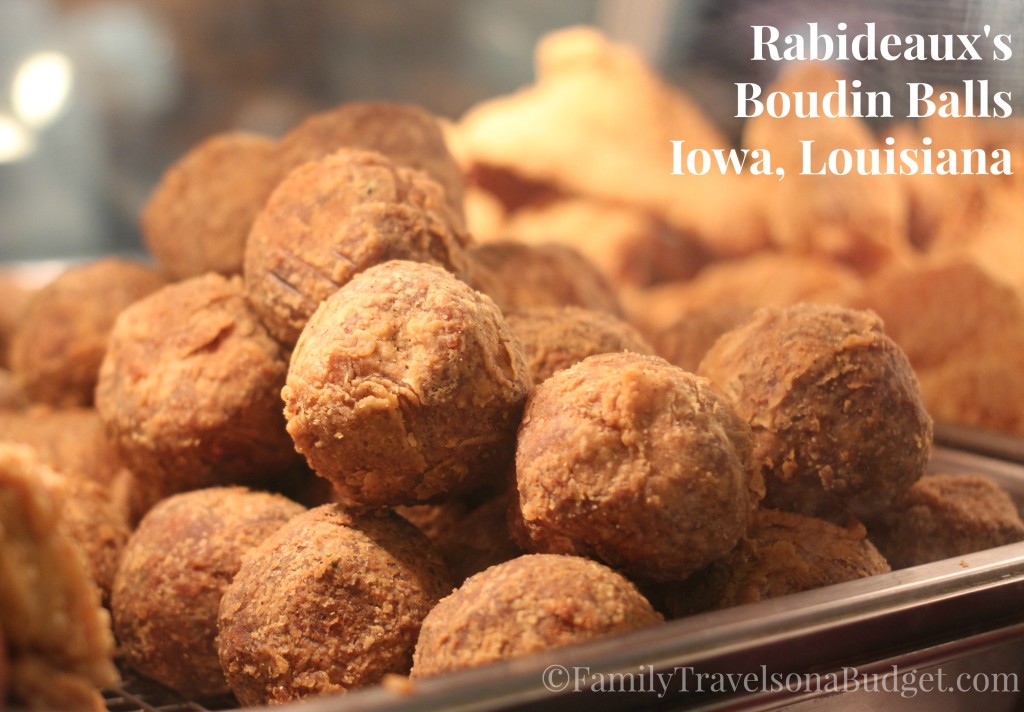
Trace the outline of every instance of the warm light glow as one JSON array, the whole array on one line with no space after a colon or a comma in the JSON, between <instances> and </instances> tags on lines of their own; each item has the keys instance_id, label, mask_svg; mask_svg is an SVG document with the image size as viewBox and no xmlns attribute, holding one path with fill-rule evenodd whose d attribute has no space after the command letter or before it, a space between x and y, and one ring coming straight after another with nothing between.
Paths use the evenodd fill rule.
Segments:
<instances>
[{"instance_id":1,"label":"warm light glow","mask_svg":"<svg viewBox=\"0 0 1024 712\"><path fill-rule=\"evenodd\" d=\"M59 115L67 103L72 83L72 66L70 61L65 55L55 52L40 52L29 57L20 65L14 76L11 93L11 101L16 114L25 125L36 127L40 127L50 123Z\"/></svg>"},{"instance_id":2,"label":"warm light glow","mask_svg":"<svg viewBox=\"0 0 1024 712\"><path fill-rule=\"evenodd\" d=\"M35 147L33 137L24 127L8 115L0 112L0 163L9 163L22 160L33 152Z\"/></svg>"}]
</instances>

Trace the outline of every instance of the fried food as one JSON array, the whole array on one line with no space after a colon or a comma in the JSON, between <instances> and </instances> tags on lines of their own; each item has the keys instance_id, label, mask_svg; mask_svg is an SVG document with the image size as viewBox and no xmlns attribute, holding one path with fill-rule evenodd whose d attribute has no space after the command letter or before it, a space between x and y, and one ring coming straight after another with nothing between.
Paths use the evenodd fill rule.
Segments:
<instances>
[{"instance_id":1,"label":"fried food","mask_svg":"<svg viewBox=\"0 0 1024 712\"><path fill-rule=\"evenodd\" d=\"M423 173L399 166L379 153L344 149L298 167L279 184L254 222L246 247L244 272L247 297L273 336L290 348L295 343L304 324L322 302L362 270L390 259L416 260L438 265L464 277L468 269L464 248L469 239L458 223L453 223L440 186Z\"/></svg>"},{"instance_id":2,"label":"fried food","mask_svg":"<svg viewBox=\"0 0 1024 712\"><path fill-rule=\"evenodd\" d=\"M661 590L663 597L660 601L669 616L673 618L765 600L888 572L890 565L869 540L864 526L857 521L842 526L823 520L794 513L770 509L760 509L755 515L751 528L731 553L682 582L665 584Z\"/></svg>"},{"instance_id":3,"label":"fried food","mask_svg":"<svg viewBox=\"0 0 1024 712\"><path fill-rule=\"evenodd\" d=\"M651 340L657 353L671 363L691 372L696 372L700 362L719 337L738 326L749 318L755 310L755 306L736 304L721 304L691 309L681 314L677 320L652 335Z\"/></svg>"},{"instance_id":4,"label":"fried food","mask_svg":"<svg viewBox=\"0 0 1024 712\"><path fill-rule=\"evenodd\" d=\"M523 555L468 578L462 586L441 601L426 617L416 647L411 678L423 678L561 647L642 628L661 622L662 618L630 581L606 566L581 557L547 554Z\"/></svg>"},{"instance_id":5,"label":"fried food","mask_svg":"<svg viewBox=\"0 0 1024 712\"><path fill-rule=\"evenodd\" d=\"M753 430L753 461L764 475L766 488L765 506L827 518L845 509L861 520L880 513L925 473L932 439L932 422L922 402L919 386L905 354L884 332L881 320L871 312L800 303L789 308L761 308L744 324L722 336L703 358L697 373L708 378Z\"/></svg>"},{"instance_id":6,"label":"fried food","mask_svg":"<svg viewBox=\"0 0 1024 712\"><path fill-rule=\"evenodd\" d=\"M125 310L114 327L96 391L97 412L135 478L136 510L143 511L160 499L174 493L216 485L233 484L258 485L301 465L285 429L279 396L287 368L286 354L260 323L244 298L241 279L209 274L172 284Z\"/></svg>"},{"instance_id":7,"label":"fried food","mask_svg":"<svg viewBox=\"0 0 1024 712\"><path fill-rule=\"evenodd\" d=\"M10 689L15 705L38 710L100 711L106 709L97 688L115 684L119 678L113 662L113 640L107 615L100 605L98 590L90 579L81 552L61 525L60 508L40 481L46 468L25 445L0 444L0 628L6 641L6 654L9 658Z\"/></svg>"},{"instance_id":8,"label":"fried food","mask_svg":"<svg viewBox=\"0 0 1024 712\"><path fill-rule=\"evenodd\" d=\"M174 495L159 503L147 513L131 537L115 580L112 604L114 626L126 663L138 672L173 689L189 699L201 699L230 692L220 665L216 642L218 610L225 590L240 569L243 557L305 508L283 496L236 487L216 487Z\"/></svg>"},{"instance_id":9,"label":"fried food","mask_svg":"<svg viewBox=\"0 0 1024 712\"><path fill-rule=\"evenodd\" d=\"M15 271L6 272L0 270L0 367L9 368L9 345L11 337L22 315L27 304L35 290L27 286Z\"/></svg>"},{"instance_id":10,"label":"fried food","mask_svg":"<svg viewBox=\"0 0 1024 712\"><path fill-rule=\"evenodd\" d=\"M26 408L31 404L31 401L20 384L9 370L0 367L0 411L19 410Z\"/></svg>"},{"instance_id":11,"label":"fried food","mask_svg":"<svg viewBox=\"0 0 1024 712\"><path fill-rule=\"evenodd\" d=\"M764 493L760 472L751 467L751 429L705 381L656 357L625 352L592 356L538 384L526 408L516 451L517 500L511 509L513 535L526 551L583 555L595 558L629 575L656 580L679 580L728 553L747 529L753 512Z\"/></svg>"},{"instance_id":12,"label":"fried food","mask_svg":"<svg viewBox=\"0 0 1024 712\"><path fill-rule=\"evenodd\" d=\"M11 338L10 357L12 371L32 400L58 406L92 406L98 372L115 319L124 308L162 287L167 280L153 268L132 260L110 257L69 268L32 296Z\"/></svg>"},{"instance_id":13,"label":"fried food","mask_svg":"<svg viewBox=\"0 0 1024 712\"><path fill-rule=\"evenodd\" d=\"M443 188L446 202L456 216L463 216L463 180L461 170L449 151L438 119L422 108L414 105L382 102L348 102L328 111L312 115L286 134L281 141L278 162L285 173L306 162L317 160L342 148L352 148L381 153L396 165L422 171Z\"/></svg>"},{"instance_id":14,"label":"fried food","mask_svg":"<svg viewBox=\"0 0 1024 712\"><path fill-rule=\"evenodd\" d=\"M423 618L452 587L439 555L417 528L390 510L361 510L326 504L295 517L249 554L223 597L220 608L218 647L222 668L233 691L242 705L276 704L329 693L337 693L377 683L388 673L407 674L411 665L413 651Z\"/></svg>"},{"instance_id":15,"label":"fried food","mask_svg":"<svg viewBox=\"0 0 1024 712\"><path fill-rule=\"evenodd\" d=\"M166 170L144 207L141 216L141 227L146 247L168 274L178 280L213 272L230 276L242 272L245 244L253 221L281 177L277 159L277 143L271 138L247 132L232 131L214 135L201 142Z\"/></svg>"},{"instance_id":16,"label":"fried food","mask_svg":"<svg viewBox=\"0 0 1024 712\"><path fill-rule=\"evenodd\" d=\"M592 355L625 351L652 355L653 349L631 325L610 314L571 306L526 308L506 313L506 320L522 346L534 384L538 384L560 370L568 367Z\"/></svg>"},{"instance_id":17,"label":"fried food","mask_svg":"<svg viewBox=\"0 0 1024 712\"><path fill-rule=\"evenodd\" d=\"M729 142L686 94L659 79L632 48L612 43L593 28L575 27L556 31L541 39L536 52L536 83L520 91L479 104L463 115L454 130L455 150L471 180L501 197L509 192L507 186L546 186L552 191L620 202L649 211L683 234L691 235L715 256L746 254L765 245L766 234L757 199L761 179L731 174L674 175L672 141L685 139L684 149L728 149Z\"/></svg>"},{"instance_id":18,"label":"fried food","mask_svg":"<svg viewBox=\"0 0 1024 712\"><path fill-rule=\"evenodd\" d=\"M313 469L355 501L374 505L408 503L487 484L487 473L502 471L512 454L519 415L531 382L518 342L493 303L441 269L412 262L394 261L366 270L326 302L306 327L293 354L284 395L289 432Z\"/></svg>"},{"instance_id":19,"label":"fried food","mask_svg":"<svg viewBox=\"0 0 1024 712\"><path fill-rule=\"evenodd\" d=\"M615 291L603 275L576 250L567 246L550 243L529 245L512 241L496 241L475 246L469 250L472 267L469 281L475 288L491 297L504 312L530 307L570 305L620 315L622 311Z\"/></svg>"},{"instance_id":20,"label":"fried food","mask_svg":"<svg viewBox=\"0 0 1024 712\"><path fill-rule=\"evenodd\" d=\"M894 568L898 569L966 555L975 552L1024 540L1024 522L1011 497L991 479L981 475L959 475L931 474L922 478L880 516L867 522L870 539L886 557Z\"/></svg>"},{"instance_id":21,"label":"fried food","mask_svg":"<svg viewBox=\"0 0 1024 712\"><path fill-rule=\"evenodd\" d=\"M486 485L492 473L503 472L513 456L516 430L531 381L519 343L494 303L439 267L405 261L391 261L366 270L325 301L306 326L293 353L283 394L288 431L314 471L331 481L339 492L351 501L372 506L407 504Z\"/></svg>"}]
</instances>

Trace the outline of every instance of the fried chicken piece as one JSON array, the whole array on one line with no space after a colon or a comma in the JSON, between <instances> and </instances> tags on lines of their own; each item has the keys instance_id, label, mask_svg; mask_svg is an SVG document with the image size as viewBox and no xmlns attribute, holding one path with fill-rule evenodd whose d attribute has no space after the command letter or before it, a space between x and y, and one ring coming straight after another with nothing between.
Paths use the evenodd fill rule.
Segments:
<instances>
[{"instance_id":1,"label":"fried chicken piece","mask_svg":"<svg viewBox=\"0 0 1024 712\"><path fill-rule=\"evenodd\" d=\"M405 261L390 261L362 272L323 303L303 331L291 359L283 395L288 431L314 471L331 481L341 494L352 501L371 506L409 504L486 485L489 474L503 471L513 456L516 429L532 381L518 342L494 303L439 267Z\"/></svg>"},{"instance_id":2,"label":"fried chicken piece","mask_svg":"<svg viewBox=\"0 0 1024 712\"><path fill-rule=\"evenodd\" d=\"M405 104L381 102L347 102L333 109L310 116L281 139L278 162L284 174L306 162L317 160L342 148L352 148L381 153L396 165L424 172L443 189L445 201L455 217L461 221L463 214L463 180L461 170L449 151L439 120L421 107Z\"/></svg>"},{"instance_id":3,"label":"fried chicken piece","mask_svg":"<svg viewBox=\"0 0 1024 712\"><path fill-rule=\"evenodd\" d=\"M492 298L503 311L542 306L575 306L621 316L622 312L615 290L599 270L576 250L568 246L551 243L529 245L513 241L497 241L478 245L470 249L471 274L468 280L472 286Z\"/></svg>"},{"instance_id":4,"label":"fried chicken piece","mask_svg":"<svg viewBox=\"0 0 1024 712\"><path fill-rule=\"evenodd\" d=\"M558 371L568 367L592 355L625 351L652 355L653 349L631 325L606 312L600 312L571 306L526 308L506 313L506 319L521 344L535 385L545 380Z\"/></svg>"},{"instance_id":5,"label":"fried chicken piece","mask_svg":"<svg viewBox=\"0 0 1024 712\"><path fill-rule=\"evenodd\" d=\"M794 513L770 509L760 509L755 515L751 529L732 552L684 581L665 584L659 592L664 596L661 602L669 616L673 618L750 603L889 572L890 565L869 540L864 526L857 522L842 526L823 520Z\"/></svg>"},{"instance_id":6,"label":"fried chicken piece","mask_svg":"<svg viewBox=\"0 0 1024 712\"><path fill-rule=\"evenodd\" d=\"M846 174L811 175L806 172L803 153L806 141L813 141L813 164L807 170L818 171L820 162L834 149L852 150L882 149L881 143L862 119L849 117L802 118L791 115L776 119L765 112L744 122L743 143L746 148L770 150L774 166L785 170L784 180L766 180L760 185L772 243L788 251L832 259L852 267L862 274L870 274L895 261L908 260L913 253L909 240L909 203L901 177L886 175L861 175L856 169ZM815 91L820 95L836 90L843 75L825 62L809 62L793 66L765 89L766 95L775 91L787 93Z\"/></svg>"},{"instance_id":7,"label":"fried chicken piece","mask_svg":"<svg viewBox=\"0 0 1024 712\"><path fill-rule=\"evenodd\" d=\"M653 356L625 352L592 356L540 383L528 403L519 435L516 457L517 498L511 510L513 536L526 551L590 556L630 575L656 580L678 580L728 553L748 527L752 514L765 492L760 473L751 466L751 429L706 381Z\"/></svg>"},{"instance_id":8,"label":"fried chicken piece","mask_svg":"<svg viewBox=\"0 0 1024 712\"><path fill-rule=\"evenodd\" d=\"M405 675L411 666L413 651L423 618L452 587L438 553L415 527L390 510L358 510L327 504L293 518L245 557L240 570L224 594L220 605L218 647L222 668L235 695L243 705L279 704L317 695L338 693L378 683L387 673Z\"/></svg>"},{"instance_id":9,"label":"fried chicken piece","mask_svg":"<svg viewBox=\"0 0 1024 712\"><path fill-rule=\"evenodd\" d=\"M425 618L416 647L411 678L425 678L622 633L660 623L663 619L629 580L604 565L581 557L546 554L521 556L490 568L467 579L462 586L441 601Z\"/></svg>"},{"instance_id":10,"label":"fried chicken piece","mask_svg":"<svg viewBox=\"0 0 1024 712\"><path fill-rule=\"evenodd\" d=\"M870 539L886 557L894 568L898 569L966 555L975 552L1024 540L1024 525L1017 507L1008 494L989 478L981 475L960 475L930 474L918 481L889 509L867 523Z\"/></svg>"},{"instance_id":11,"label":"fried chicken piece","mask_svg":"<svg viewBox=\"0 0 1024 712\"><path fill-rule=\"evenodd\" d=\"M115 684L119 678L113 662L113 640L107 615L100 605L98 590L90 579L81 552L60 523L60 507L47 492L41 480L45 467L26 446L0 443L0 627L5 638L9 665L10 690L16 705L39 710L100 711L106 708L97 688Z\"/></svg>"},{"instance_id":12,"label":"fried chicken piece","mask_svg":"<svg viewBox=\"0 0 1024 712\"><path fill-rule=\"evenodd\" d=\"M112 608L115 629L126 662L132 669L173 689L189 699L202 699L230 692L220 665L216 641L218 612L222 595L240 568L244 556L292 518L307 510L282 496L238 487L215 487L175 495L160 502L145 515L127 545L114 584Z\"/></svg>"},{"instance_id":13,"label":"fried chicken piece","mask_svg":"<svg viewBox=\"0 0 1024 712\"><path fill-rule=\"evenodd\" d=\"M199 143L166 170L144 207L141 216L141 227L146 247L168 274L178 280L213 272L228 276L241 273L246 242L252 223L281 177L277 159L277 143L271 138L247 132L232 131L214 135Z\"/></svg>"},{"instance_id":14,"label":"fried chicken piece","mask_svg":"<svg viewBox=\"0 0 1024 712\"><path fill-rule=\"evenodd\" d=\"M434 263L464 278L469 268L464 249L469 239L460 226L451 222L441 187L423 173L399 166L381 154L344 148L318 160L298 166L277 187L255 221L246 246L244 273L247 297L272 335L288 348L294 345L303 326L320 304L362 270L393 258Z\"/></svg>"},{"instance_id":15,"label":"fried chicken piece","mask_svg":"<svg viewBox=\"0 0 1024 712\"><path fill-rule=\"evenodd\" d=\"M26 306L23 316L11 337L10 356L12 372L32 400L57 406L92 406L98 373L115 320L124 308L161 288L166 282L165 278L151 267L132 260L109 257L69 268L34 294Z\"/></svg>"},{"instance_id":16,"label":"fried chicken piece","mask_svg":"<svg viewBox=\"0 0 1024 712\"><path fill-rule=\"evenodd\" d=\"M722 336L703 358L697 373L708 378L753 430L753 462L764 474L766 489L765 506L827 518L844 509L861 519L879 514L925 473L932 441L932 421L924 407L918 383L905 354L884 332L881 320L872 312L800 303L784 309L761 308L742 325Z\"/></svg>"},{"instance_id":17,"label":"fried chicken piece","mask_svg":"<svg viewBox=\"0 0 1024 712\"><path fill-rule=\"evenodd\" d=\"M237 484L257 486L303 467L286 431L279 397L287 369L286 353L262 326L244 298L241 280L212 273L167 286L126 310L117 321L101 371L96 393L97 412L134 476L134 512L141 513L158 500L174 493L216 485Z\"/></svg>"}]
</instances>

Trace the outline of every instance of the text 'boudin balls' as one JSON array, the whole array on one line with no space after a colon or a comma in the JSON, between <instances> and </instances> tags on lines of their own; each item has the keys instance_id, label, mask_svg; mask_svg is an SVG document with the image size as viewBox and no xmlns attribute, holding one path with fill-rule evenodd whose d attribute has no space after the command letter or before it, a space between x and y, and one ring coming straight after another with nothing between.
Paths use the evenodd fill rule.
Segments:
<instances>
[{"instance_id":1,"label":"text 'boudin balls'","mask_svg":"<svg viewBox=\"0 0 1024 712\"><path fill-rule=\"evenodd\" d=\"M750 428L705 381L657 357L625 352L592 356L539 384L527 405L519 435L516 462L518 497L511 510L513 533L527 551L591 556L631 575L656 580L680 579L726 554L746 531L753 512L764 493L761 475L751 467Z\"/></svg>"},{"instance_id":2,"label":"text 'boudin balls'","mask_svg":"<svg viewBox=\"0 0 1024 712\"><path fill-rule=\"evenodd\" d=\"M366 505L406 504L487 484L489 479L504 471L514 452L516 430L531 381L519 343L494 303L441 268L407 261L391 261L364 271L324 302L305 327L293 353L283 393L288 431L314 471L333 482L342 496Z\"/></svg>"},{"instance_id":3,"label":"text 'boudin balls'","mask_svg":"<svg viewBox=\"0 0 1024 712\"><path fill-rule=\"evenodd\" d=\"M638 629L661 622L662 617L628 579L600 563L577 556L532 553L494 566L467 579L461 587L442 600L426 617L416 647L411 677L423 678L561 647Z\"/></svg>"},{"instance_id":4,"label":"text 'boudin balls'","mask_svg":"<svg viewBox=\"0 0 1024 712\"><path fill-rule=\"evenodd\" d=\"M115 631L126 663L138 672L194 699L230 692L219 662L216 643L218 613L221 597L240 567L243 556L305 508L279 495L236 487L214 487L176 495L163 500L147 513L130 539L115 580L112 604Z\"/></svg>"},{"instance_id":5,"label":"text 'boudin balls'","mask_svg":"<svg viewBox=\"0 0 1024 712\"><path fill-rule=\"evenodd\" d=\"M423 617L453 588L439 555L417 528L390 510L348 509L340 505L324 505L293 518L244 558L240 571L225 592L220 606L218 648L223 670L237 699L244 705L283 703L310 696L342 692L377 683L388 673L408 674Z\"/></svg>"},{"instance_id":6,"label":"text 'boudin balls'","mask_svg":"<svg viewBox=\"0 0 1024 712\"><path fill-rule=\"evenodd\" d=\"M115 324L97 388L97 411L133 474L141 511L161 498L177 492L223 484L260 484L301 464L284 427L279 396L287 368L286 356L279 344L272 339L246 303L239 277L229 279L212 273L167 286L124 311Z\"/></svg>"},{"instance_id":7,"label":"text 'boudin balls'","mask_svg":"<svg viewBox=\"0 0 1024 712\"><path fill-rule=\"evenodd\" d=\"M861 519L883 511L892 501L923 475L929 458L933 424L923 405L917 381L904 353L883 331L882 321L873 313L838 307L801 304L786 308L763 308L737 328L722 336L703 358L697 373L709 378L753 429L754 461L765 477L766 506L827 517L845 509Z\"/></svg>"},{"instance_id":8,"label":"text 'boudin balls'","mask_svg":"<svg viewBox=\"0 0 1024 712\"><path fill-rule=\"evenodd\" d=\"M434 263L461 276L468 270L464 249L469 239L458 220L452 218L440 186L420 171L398 166L382 155L372 152L344 149L298 167L280 182L255 220L246 245L244 272L247 296L272 335L285 345L292 346L306 322L322 301L362 270L393 258Z\"/></svg>"}]
</instances>

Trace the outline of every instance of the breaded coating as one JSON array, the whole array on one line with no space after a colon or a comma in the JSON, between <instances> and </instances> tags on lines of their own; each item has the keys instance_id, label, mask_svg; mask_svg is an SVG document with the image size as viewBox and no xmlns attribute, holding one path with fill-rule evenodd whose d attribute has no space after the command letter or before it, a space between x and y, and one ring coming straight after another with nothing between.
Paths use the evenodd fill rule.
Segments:
<instances>
[{"instance_id":1,"label":"breaded coating","mask_svg":"<svg viewBox=\"0 0 1024 712\"><path fill-rule=\"evenodd\" d=\"M694 308L683 313L676 321L653 334L651 338L656 353L675 365L691 372L696 372L700 362L719 337L746 321L755 310L755 306L738 304L721 304Z\"/></svg>"},{"instance_id":2,"label":"breaded coating","mask_svg":"<svg viewBox=\"0 0 1024 712\"><path fill-rule=\"evenodd\" d=\"M10 689L15 705L38 710L100 711L106 708L97 688L115 684L119 678L113 663L113 641L107 613L100 605L99 592L89 576L80 550L61 525L60 508L43 486L41 472L46 469L27 446L0 444L0 628L5 638L10 667Z\"/></svg>"},{"instance_id":3,"label":"breaded coating","mask_svg":"<svg viewBox=\"0 0 1024 712\"><path fill-rule=\"evenodd\" d=\"M629 580L602 564L580 557L549 554L523 555L468 578L462 586L441 601L426 617L416 647L411 678L424 678L618 634L660 623L663 619Z\"/></svg>"},{"instance_id":4,"label":"breaded coating","mask_svg":"<svg viewBox=\"0 0 1024 712\"><path fill-rule=\"evenodd\" d=\"M109 257L69 268L32 296L11 338L10 357L12 371L32 400L57 406L92 406L98 373L115 320L124 308L161 288L167 282L161 274L147 265L128 259Z\"/></svg>"},{"instance_id":5,"label":"breaded coating","mask_svg":"<svg viewBox=\"0 0 1024 712\"><path fill-rule=\"evenodd\" d=\"M422 171L442 187L448 206L460 220L463 214L463 185L462 172L449 151L438 119L422 108L414 105L383 102L347 102L333 109L310 116L281 139L278 162L284 174L306 162L317 160L342 148L352 148L381 153L396 165Z\"/></svg>"},{"instance_id":6,"label":"breaded coating","mask_svg":"<svg viewBox=\"0 0 1024 712\"><path fill-rule=\"evenodd\" d=\"M481 499L477 497L451 498L439 503L396 507L395 511L416 525L430 540L442 557L456 585L460 585L468 577L492 566L514 558L525 552L511 539L507 516L511 494L506 491Z\"/></svg>"},{"instance_id":7,"label":"breaded coating","mask_svg":"<svg viewBox=\"0 0 1024 712\"><path fill-rule=\"evenodd\" d=\"M7 369L0 367L0 411L20 410L28 407L31 403L30 399L19 382L15 378L13 374Z\"/></svg>"},{"instance_id":8,"label":"breaded coating","mask_svg":"<svg viewBox=\"0 0 1024 712\"><path fill-rule=\"evenodd\" d=\"M513 456L516 431L531 380L519 343L493 302L439 267L406 261L390 261L362 272L322 304L303 331L292 356L283 395L289 434L314 471L332 481L341 494L352 501L372 506L408 504L485 485L494 472L503 472Z\"/></svg>"},{"instance_id":9,"label":"breaded coating","mask_svg":"<svg viewBox=\"0 0 1024 712\"><path fill-rule=\"evenodd\" d=\"M0 625L0 702L6 704L8 697L10 674L10 663L8 659L7 646L3 633L2 623Z\"/></svg>"},{"instance_id":10,"label":"breaded coating","mask_svg":"<svg viewBox=\"0 0 1024 712\"><path fill-rule=\"evenodd\" d=\"M10 364L9 355L9 345L11 337L21 318L25 308L35 290L24 283L17 271L13 269L7 270L0 269L0 367L9 368Z\"/></svg>"},{"instance_id":11,"label":"breaded coating","mask_svg":"<svg viewBox=\"0 0 1024 712\"><path fill-rule=\"evenodd\" d=\"M228 279L213 273L172 284L127 309L117 321L100 374L96 397L97 411L135 477L136 511L143 511L161 498L177 492L224 484L256 485L283 475L301 463L285 430L279 395L287 368L286 355L278 343L272 339L246 303L239 277Z\"/></svg>"},{"instance_id":12,"label":"breaded coating","mask_svg":"<svg viewBox=\"0 0 1024 712\"><path fill-rule=\"evenodd\" d=\"M794 513L770 509L760 509L755 515L751 528L732 552L684 581L664 584L660 591L663 597L659 601L669 616L673 618L750 603L888 572L891 566L866 537L867 533L863 525L854 521L842 526L823 520Z\"/></svg>"},{"instance_id":13,"label":"breaded coating","mask_svg":"<svg viewBox=\"0 0 1024 712\"><path fill-rule=\"evenodd\" d=\"M244 268L246 295L272 335L288 347L294 345L304 324L322 302L363 269L393 259L413 260L439 265L459 276L467 276L468 265L464 248L469 239L459 224L452 223L439 185L423 173L398 166L380 153L345 149L298 167L279 184L255 221L247 243Z\"/></svg>"},{"instance_id":14,"label":"breaded coating","mask_svg":"<svg viewBox=\"0 0 1024 712\"><path fill-rule=\"evenodd\" d=\"M592 355L625 351L644 354L653 354L653 349L634 327L611 314L572 306L524 308L506 313L506 320L521 343L535 385L545 380L557 371L570 366Z\"/></svg>"},{"instance_id":15,"label":"breaded coating","mask_svg":"<svg viewBox=\"0 0 1024 712\"><path fill-rule=\"evenodd\" d=\"M230 692L220 665L216 644L218 611L223 593L239 570L243 557L292 518L307 510L283 496L236 487L215 487L176 495L163 500L147 513L131 537L115 580L112 604L114 627L126 662L132 669L173 689L189 699L201 699Z\"/></svg>"},{"instance_id":16,"label":"breaded coating","mask_svg":"<svg viewBox=\"0 0 1024 712\"><path fill-rule=\"evenodd\" d=\"M895 568L899 569L963 555L1024 540L1024 525L1017 507L1008 494L989 478L981 475L930 474L918 481L889 509L867 523L870 538Z\"/></svg>"},{"instance_id":17,"label":"breaded coating","mask_svg":"<svg viewBox=\"0 0 1024 712\"><path fill-rule=\"evenodd\" d=\"M783 309L763 307L742 325L722 336L703 358L697 373L710 379L752 429L754 465L763 472L767 491L765 506L827 518L843 509L862 519L880 513L925 473L932 441L932 421L924 407L918 384L905 354L884 332L881 320L872 312L809 304L800 304Z\"/></svg>"},{"instance_id":18,"label":"breaded coating","mask_svg":"<svg viewBox=\"0 0 1024 712\"><path fill-rule=\"evenodd\" d=\"M503 311L542 306L574 306L621 315L622 311L615 291L606 278L576 250L568 246L551 243L530 245L512 241L497 241L474 246L469 252L472 266L470 282L475 288L491 297Z\"/></svg>"},{"instance_id":19,"label":"breaded coating","mask_svg":"<svg viewBox=\"0 0 1024 712\"><path fill-rule=\"evenodd\" d=\"M408 674L423 617L453 588L439 555L417 528L390 510L351 510L340 505L326 505L297 516L244 558L240 571L223 596L220 609L218 647L223 670L236 697L244 705L279 704L311 696L341 692L378 683L387 673Z\"/></svg>"},{"instance_id":20,"label":"breaded coating","mask_svg":"<svg viewBox=\"0 0 1024 712\"><path fill-rule=\"evenodd\" d=\"M231 131L211 136L198 144L166 170L144 207L141 216L141 227L146 247L168 274L178 280L213 272L228 275L241 274L245 245L253 221L281 177L277 161L277 143L271 138L249 132Z\"/></svg>"},{"instance_id":21,"label":"breaded coating","mask_svg":"<svg viewBox=\"0 0 1024 712\"><path fill-rule=\"evenodd\" d=\"M43 474L43 483L60 508L60 515L64 527L83 553L88 572L100 590L102 603L108 607L113 582L121 557L122 552L130 534L129 522L125 511L116 505L105 490L96 482L76 476L70 476L47 470Z\"/></svg>"},{"instance_id":22,"label":"breaded coating","mask_svg":"<svg viewBox=\"0 0 1024 712\"><path fill-rule=\"evenodd\" d=\"M516 449L517 500L511 510L513 536L527 551L583 555L595 558L629 575L656 580L679 580L729 552L747 529L753 512L765 491L760 472L751 466L751 429L705 381L657 357L625 352L592 356L538 384L527 406Z\"/></svg>"}]
</instances>

